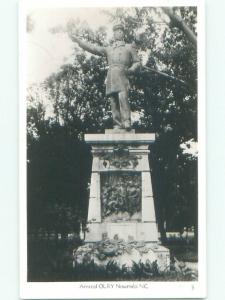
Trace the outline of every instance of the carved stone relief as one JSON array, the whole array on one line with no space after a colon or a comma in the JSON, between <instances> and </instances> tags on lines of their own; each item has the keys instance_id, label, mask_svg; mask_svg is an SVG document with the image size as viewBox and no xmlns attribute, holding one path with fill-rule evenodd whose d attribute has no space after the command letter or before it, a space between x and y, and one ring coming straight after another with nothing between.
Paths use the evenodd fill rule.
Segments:
<instances>
[{"instance_id":1,"label":"carved stone relief","mask_svg":"<svg viewBox=\"0 0 225 300\"><path fill-rule=\"evenodd\" d=\"M106 173L101 173L101 197L102 217L103 221L108 222L112 222L137 221L141 221L141 173L137 172L110 172Z\"/></svg>"}]
</instances>

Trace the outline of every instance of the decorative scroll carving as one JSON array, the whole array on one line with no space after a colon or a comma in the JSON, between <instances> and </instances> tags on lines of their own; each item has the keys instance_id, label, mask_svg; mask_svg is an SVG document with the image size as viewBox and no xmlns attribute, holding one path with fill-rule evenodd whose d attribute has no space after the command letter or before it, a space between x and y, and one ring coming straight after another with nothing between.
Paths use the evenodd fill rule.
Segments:
<instances>
[{"instance_id":1,"label":"decorative scroll carving","mask_svg":"<svg viewBox=\"0 0 225 300\"><path fill-rule=\"evenodd\" d=\"M138 164L138 159L142 158L138 156L130 153L128 148L126 146L122 145L118 145L113 148L113 152L104 152L99 155L101 160L103 160L103 165L106 169L107 166L111 167L112 166L118 169L128 168L135 169L135 168Z\"/></svg>"},{"instance_id":2,"label":"decorative scroll carving","mask_svg":"<svg viewBox=\"0 0 225 300\"><path fill-rule=\"evenodd\" d=\"M102 217L105 222L117 222L135 220L141 221L141 174L137 172L133 173L123 172L111 172L107 174L101 174L101 193L102 213Z\"/></svg>"}]
</instances>

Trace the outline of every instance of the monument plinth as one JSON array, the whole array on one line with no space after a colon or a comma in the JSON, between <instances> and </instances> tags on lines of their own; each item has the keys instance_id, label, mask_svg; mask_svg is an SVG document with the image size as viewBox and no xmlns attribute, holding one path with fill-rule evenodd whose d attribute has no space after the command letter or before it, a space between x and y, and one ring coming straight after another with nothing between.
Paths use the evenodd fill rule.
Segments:
<instances>
[{"instance_id":1,"label":"monument plinth","mask_svg":"<svg viewBox=\"0 0 225 300\"><path fill-rule=\"evenodd\" d=\"M103 235L111 239L116 235L125 240L132 239L139 241L145 241L158 242L158 232L156 222L150 171L148 159L149 149L148 151L149 144L154 142L155 138L155 134L137 134L120 129L118 133L113 133L106 130L106 134L89 134L85 136L86 142L92 145L93 160L91 180L88 215L88 230L85 241L93 242L102 240Z\"/></svg>"},{"instance_id":2,"label":"monument plinth","mask_svg":"<svg viewBox=\"0 0 225 300\"><path fill-rule=\"evenodd\" d=\"M85 141L91 145L93 157L88 213L87 228L85 236L85 245L79 248L75 255L77 261L82 261L83 257L82 252L89 253L89 258L93 259L96 263L107 263L111 258L120 264L131 265L133 261L148 261L152 262L157 260L160 269L166 269L169 265L169 250L159 244L158 232L155 213L151 175L148 156L149 152L149 145L155 142L155 134L152 133L136 134L134 130L128 131L121 129L105 130L105 134L85 134Z\"/></svg>"}]
</instances>

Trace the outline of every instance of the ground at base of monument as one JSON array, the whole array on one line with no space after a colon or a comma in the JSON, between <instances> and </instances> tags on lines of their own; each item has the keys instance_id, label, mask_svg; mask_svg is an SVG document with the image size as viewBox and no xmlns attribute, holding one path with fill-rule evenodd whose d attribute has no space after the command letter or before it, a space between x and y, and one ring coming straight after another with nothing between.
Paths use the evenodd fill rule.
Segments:
<instances>
[{"instance_id":1,"label":"ground at base of monument","mask_svg":"<svg viewBox=\"0 0 225 300\"><path fill-rule=\"evenodd\" d=\"M170 254L169 249L157 243L149 243L142 241L134 241L126 242L123 240L111 240L108 239L93 243L88 242L77 248L74 252L74 265L78 264L87 263L93 261L97 265L102 265L106 266L108 263L113 262L117 264L120 267L132 268L135 263L152 264L157 264L157 267L160 272L164 272L169 270L170 266Z\"/></svg>"}]
</instances>

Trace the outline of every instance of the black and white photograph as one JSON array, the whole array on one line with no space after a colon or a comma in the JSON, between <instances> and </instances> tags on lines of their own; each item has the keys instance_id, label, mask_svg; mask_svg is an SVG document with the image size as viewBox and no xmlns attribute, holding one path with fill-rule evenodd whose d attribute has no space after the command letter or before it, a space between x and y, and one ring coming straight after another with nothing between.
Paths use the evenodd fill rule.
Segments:
<instances>
[{"instance_id":1,"label":"black and white photograph","mask_svg":"<svg viewBox=\"0 0 225 300\"><path fill-rule=\"evenodd\" d=\"M20 239L20 282L21 296L26 299L37 298L127 298L204 297L206 272L205 210L204 131L204 81L203 8L195 1L172 1L159 3L148 1L126 3L122 1L109 5L96 1L96 5L85 5L85 1L68 2L56 1L55 4L28 4L20 6Z\"/></svg>"}]
</instances>

